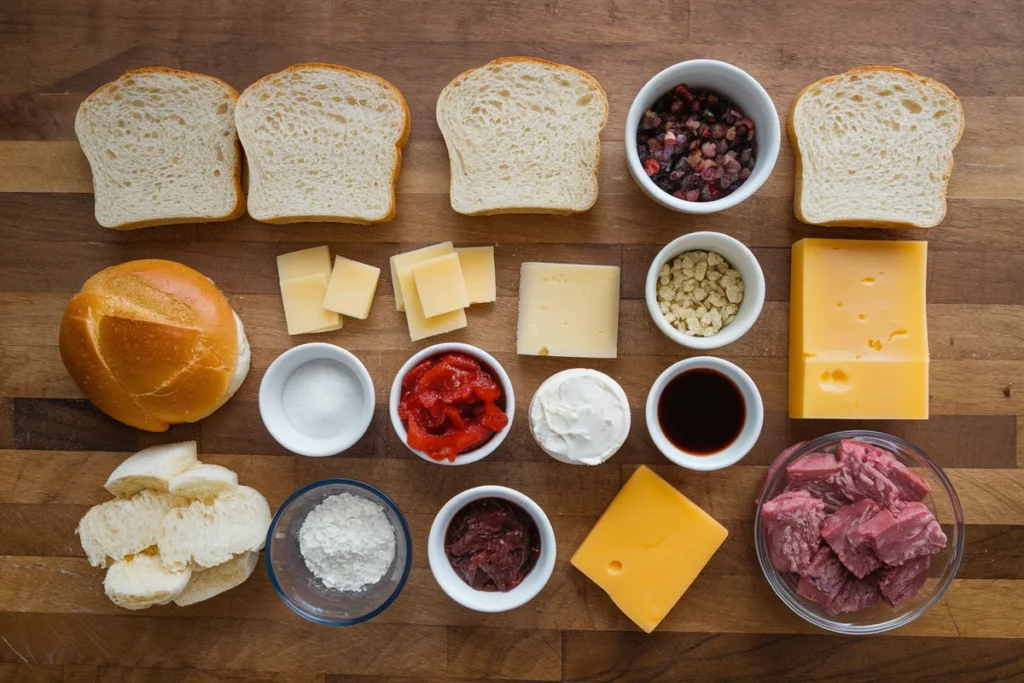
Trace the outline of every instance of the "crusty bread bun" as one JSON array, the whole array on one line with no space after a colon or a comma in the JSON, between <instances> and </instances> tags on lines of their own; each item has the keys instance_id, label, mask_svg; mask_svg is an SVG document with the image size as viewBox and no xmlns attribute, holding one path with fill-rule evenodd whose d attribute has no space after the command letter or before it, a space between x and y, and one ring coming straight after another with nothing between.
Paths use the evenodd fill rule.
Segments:
<instances>
[{"instance_id":1,"label":"crusty bread bun","mask_svg":"<svg viewBox=\"0 0 1024 683\"><path fill-rule=\"evenodd\" d=\"M172 424L197 421L211 414L234 394L249 371L250 351L241 321L233 312L226 298L209 279L185 265L165 260L137 260L108 268L91 277L69 302L60 325L59 346L63 362L76 383L100 410L123 423L152 432L164 431Z\"/></svg>"}]
</instances>

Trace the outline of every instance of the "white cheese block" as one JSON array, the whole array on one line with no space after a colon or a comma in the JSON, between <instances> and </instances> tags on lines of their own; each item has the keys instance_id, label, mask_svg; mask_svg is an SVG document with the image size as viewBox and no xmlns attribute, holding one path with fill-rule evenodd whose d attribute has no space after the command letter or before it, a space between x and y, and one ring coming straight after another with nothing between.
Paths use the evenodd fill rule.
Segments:
<instances>
[{"instance_id":1,"label":"white cheese block","mask_svg":"<svg viewBox=\"0 0 1024 683\"><path fill-rule=\"evenodd\" d=\"M522 355L530 355L593 358L616 358L617 351L620 269L615 266L533 263L523 263L521 268L517 352Z\"/></svg>"}]
</instances>

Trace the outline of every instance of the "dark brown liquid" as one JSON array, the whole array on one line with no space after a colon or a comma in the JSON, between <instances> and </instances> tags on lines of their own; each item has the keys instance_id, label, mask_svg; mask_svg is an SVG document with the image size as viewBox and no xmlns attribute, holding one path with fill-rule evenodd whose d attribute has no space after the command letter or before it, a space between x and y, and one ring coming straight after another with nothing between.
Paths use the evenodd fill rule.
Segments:
<instances>
[{"instance_id":1,"label":"dark brown liquid","mask_svg":"<svg viewBox=\"0 0 1024 683\"><path fill-rule=\"evenodd\" d=\"M699 368L686 371L669 381L659 398L658 409L658 421L665 435L676 447L687 453L695 455L710 455L720 452L732 444L742 431L746 415L745 403L739 387L729 378L714 369Z\"/></svg>"}]
</instances>

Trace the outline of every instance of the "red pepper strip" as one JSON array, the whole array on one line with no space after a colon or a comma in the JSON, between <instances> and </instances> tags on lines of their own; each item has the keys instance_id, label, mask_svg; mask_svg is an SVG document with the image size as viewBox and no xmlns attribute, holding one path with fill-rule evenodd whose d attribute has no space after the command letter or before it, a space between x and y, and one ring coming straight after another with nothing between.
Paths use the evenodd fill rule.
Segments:
<instances>
[{"instance_id":1,"label":"red pepper strip","mask_svg":"<svg viewBox=\"0 0 1024 683\"><path fill-rule=\"evenodd\" d=\"M481 422L482 425L495 432L501 431L508 423L508 417L494 402L487 402L484 406L484 413Z\"/></svg>"},{"instance_id":2,"label":"red pepper strip","mask_svg":"<svg viewBox=\"0 0 1024 683\"><path fill-rule=\"evenodd\" d=\"M412 391L415 386L423 375L433 366L434 362L432 359L427 359L414 366L406 375L402 381L402 386L404 391Z\"/></svg>"}]
</instances>

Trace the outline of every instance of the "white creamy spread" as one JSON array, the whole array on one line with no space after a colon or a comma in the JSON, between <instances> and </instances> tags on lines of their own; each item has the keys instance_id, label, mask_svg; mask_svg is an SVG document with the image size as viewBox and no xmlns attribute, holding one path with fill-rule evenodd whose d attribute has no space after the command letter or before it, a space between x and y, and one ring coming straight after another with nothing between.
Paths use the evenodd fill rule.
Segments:
<instances>
[{"instance_id":1,"label":"white creamy spread","mask_svg":"<svg viewBox=\"0 0 1024 683\"><path fill-rule=\"evenodd\" d=\"M589 369L571 369L553 375L542 384L533 397L529 413L531 430L538 444L553 458L569 464L599 465L607 460L622 446L629 432L631 420L628 400L620 385L613 379L603 373Z\"/></svg>"}]
</instances>

